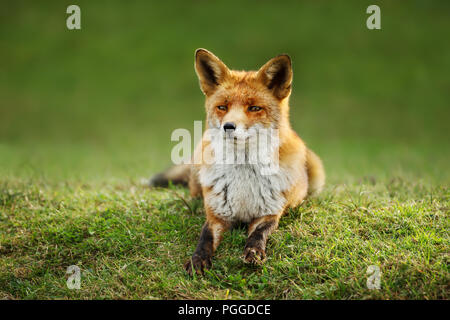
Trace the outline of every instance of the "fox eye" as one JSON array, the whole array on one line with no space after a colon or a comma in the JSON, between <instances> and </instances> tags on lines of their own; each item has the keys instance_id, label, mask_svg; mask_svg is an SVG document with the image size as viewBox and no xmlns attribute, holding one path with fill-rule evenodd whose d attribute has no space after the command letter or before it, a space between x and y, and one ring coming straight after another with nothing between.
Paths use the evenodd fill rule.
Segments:
<instances>
[{"instance_id":1,"label":"fox eye","mask_svg":"<svg viewBox=\"0 0 450 320\"><path fill-rule=\"evenodd\" d=\"M218 105L220 106L217 106L217 110L218 109L222 111L226 111L227 110L227 106L222 105Z\"/></svg>"},{"instance_id":2,"label":"fox eye","mask_svg":"<svg viewBox=\"0 0 450 320\"><path fill-rule=\"evenodd\" d=\"M262 110L262 107L256 106L250 106L248 109L248 111L252 112L256 112Z\"/></svg>"}]
</instances>

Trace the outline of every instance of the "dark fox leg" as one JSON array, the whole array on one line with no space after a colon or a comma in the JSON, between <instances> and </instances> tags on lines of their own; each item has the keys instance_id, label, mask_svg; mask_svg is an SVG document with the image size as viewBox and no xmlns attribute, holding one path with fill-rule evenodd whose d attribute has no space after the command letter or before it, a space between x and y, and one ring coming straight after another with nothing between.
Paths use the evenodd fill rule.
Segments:
<instances>
[{"instance_id":1,"label":"dark fox leg","mask_svg":"<svg viewBox=\"0 0 450 320\"><path fill-rule=\"evenodd\" d=\"M149 187L167 187L170 180L174 184L180 184L186 186L188 185L190 173L190 165L186 165L182 164L183 165L176 165L172 167L161 173L154 175L149 181Z\"/></svg>"},{"instance_id":2,"label":"dark fox leg","mask_svg":"<svg viewBox=\"0 0 450 320\"><path fill-rule=\"evenodd\" d=\"M273 231L277 228L280 215L269 215L271 216L266 216L256 219L250 223L249 228L249 234L244 250L244 261L248 263L259 264L265 261L266 255L265 250L268 237L272 231Z\"/></svg>"},{"instance_id":3,"label":"dark fox leg","mask_svg":"<svg viewBox=\"0 0 450 320\"><path fill-rule=\"evenodd\" d=\"M228 223L216 218L208 218L204 225L202 229L199 241L195 251L191 259L185 263L184 268L191 276L194 271L203 274L205 269L209 269L212 265L211 259L222 238L223 234L229 227Z\"/></svg>"}]
</instances>

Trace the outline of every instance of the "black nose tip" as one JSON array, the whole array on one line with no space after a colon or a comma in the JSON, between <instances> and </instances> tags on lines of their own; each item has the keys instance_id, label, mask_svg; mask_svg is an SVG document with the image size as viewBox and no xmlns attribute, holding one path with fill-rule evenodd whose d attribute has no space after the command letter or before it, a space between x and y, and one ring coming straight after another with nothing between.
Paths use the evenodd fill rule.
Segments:
<instances>
[{"instance_id":1,"label":"black nose tip","mask_svg":"<svg viewBox=\"0 0 450 320\"><path fill-rule=\"evenodd\" d=\"M226 122L223 126L224 130L226 131L231 130L235 130L236 128L236 127L235 123L231 122Z\"/></svg>"}]
</instances>

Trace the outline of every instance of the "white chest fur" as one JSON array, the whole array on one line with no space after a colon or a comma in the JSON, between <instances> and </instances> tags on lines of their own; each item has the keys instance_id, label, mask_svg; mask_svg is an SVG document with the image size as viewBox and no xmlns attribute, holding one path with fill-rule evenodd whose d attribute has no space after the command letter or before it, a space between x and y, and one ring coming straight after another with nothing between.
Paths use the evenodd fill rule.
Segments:
<instances>
[{"instance_id":1,"label":"white chest fur","mask_svg":"<svg viewBox=\"0 0 450 320\"><path fill-rule=\"evenodd\" d=\"M282 193L289 189L297 178L281 167L271 174L262 174L261 165L255 164L215 164L208 166L203 166L200 170L200 182L203 186L210 187L211 191L206 195L205 202L219 216L228 221L238 221L249 222L254 219L263 216L277 214L285 207L286 200Z\"/></svg>"}]
</instances>

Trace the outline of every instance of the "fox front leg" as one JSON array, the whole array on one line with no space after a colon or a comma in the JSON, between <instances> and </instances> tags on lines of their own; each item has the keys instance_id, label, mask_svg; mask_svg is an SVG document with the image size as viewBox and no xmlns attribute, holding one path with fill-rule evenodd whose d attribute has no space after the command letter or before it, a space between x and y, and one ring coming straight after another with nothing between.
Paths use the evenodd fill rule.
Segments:
<instances>
[{"instance_id":1,"label":"fox front leg","mask_svg":"<svg viewBox=\"0 0 450 320\"><path fill-rule=\"evenodd\" d=\"M280 215L271 215L255 219L249 226L249 234L244 250L244 262L249 263L256 264L260 264L264 262L266 258L266 252L265 252L268 236L277 228Z\"/></svg>"},{"instance_id":2,"label":"fox front leg","mask_svg":"<svg viewBox=\"0 0 450 320\"><path fill-rule=\"evenodd\" d=\"M193 272L204 274L204 270L211 268L212 264L211 260L215 251L221 240L224 232L228 227L229 225L218 219L208 219L203 226L198 244L192 258L185 263L184 267L188 274L192 276Z\"/></svg>"}]
</instances>

